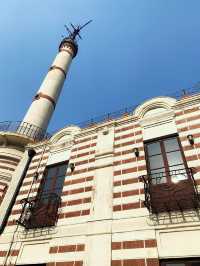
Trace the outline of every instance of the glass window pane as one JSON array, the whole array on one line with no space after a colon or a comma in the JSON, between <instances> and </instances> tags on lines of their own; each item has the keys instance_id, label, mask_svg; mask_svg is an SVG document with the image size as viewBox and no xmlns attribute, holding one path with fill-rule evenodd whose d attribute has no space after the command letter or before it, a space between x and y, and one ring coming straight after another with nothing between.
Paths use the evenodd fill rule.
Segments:
<instances>
[{"instance_id":1,"label":"glass window pane","mask_svg":"<svg viewBox=\"0 0 200 266\"><path fill-rule=\"evenodd\" d=\"M165 140L164 139L164 144L166 152L168 152L178 150L180 149L177 138L173 138Z\"/></svg>"},{"instance_id":2,"label":"glass window pane","mask_svg":"<svg viewBox=\"0 0 200 266\"><path fill-rule=\"evenodd\" d=\"M50 188L51 182L51 178L48 176L46 176L45 181L43 182L45 182L43 187L43 191L47 192Z\"/></svg>"},{"instance_id":3,"label":"glass window pane","mask_svg":"<svg viewBox=\"0 0 200 266\"><path fill-rule=\"evenodd\" d=\"M65 176L66 174L67 169L67 165L61 165L59 166L58 167L58 176Z\"/></svg>"},{"instance_id":4,"label":"glass window pane","mask_svg":"<svg viewBox=\"0 0 200 266\"><path fill-rule=\"evenodd\" d=\"M161 152L160 143L158 142L154 142L156 143L152 143L147 145L148 151L148 155L151 156L151 155L160 154Z\"/></svg>"},{"instance_id":5,"label":"glass window pane","mask_svg":"<svg viewBox=\"0 0 200 266\"><path fill-rule=\"evenodd\" d=\"M184 169L184 165L178 165L180 166L176 166L170 167L170 171L171 181L174 183L178 183L179 181L187 179L188 177L186 170Z\"/></svg>"},{"instance_id":6,"label":"glass window pane","mask_svg":"<svg viewBox=\"0 0 200 266\"><path fill-rule=\"evenodd\" d=\"M151 171L152 169L163 168L164 166L163 158L162 155L157 155L153 156L149 158L150 167Z\"/></svg>"},{"instance_id":7,"label":"glass window pane","mask_svg":"<svg viewBox=\"0 0 200 266\"><path fill-rule=\"evenodd\" d=\"M63 186L65 177L63 176L56 179L55 189L56 188L64 187Z\"/></svg>"},{"instance_id":8,"label":"glass window pane","mask_svg":"<svg viewBox=\"0 0 200 266\"><path fill-rule=\"evenodd\" d=\"M58 195L58 196L62 196L61 195L63 188L62 187L58 188L57 188L52 192Z\"/></svg>"},{"instance_id":9,"label":"glass window pane","mask_svg":"<svg viewBox=\"0 0 200 266\"><path fill-rule=\"evenodd\" d=\"M47 176L50 177L56 176L56 167L51 167L47 168Z\"/></svg>"},{"instance_id":10,"label":"glass window pane","mask_svg":"<svg viewBox=\"0 0 200 266\"><path fill-rule=\"evenodd\" d=\"M173 152L167 153L168 165L170 166L183 164L183 162L182 155L180 151L177 151Z\"/></svg>"},{"instance_id":11,"label":"glass window pane","mask_svg":"<svg viewBox=\"0 0 200 266\"><path fill-rule=\"evenodd\" d=\"M165 168L159 168L161 169L152 170L151 173L152 184L157 184L166 183L167 179L166 178Z\"/></svg>"}]
</instances>

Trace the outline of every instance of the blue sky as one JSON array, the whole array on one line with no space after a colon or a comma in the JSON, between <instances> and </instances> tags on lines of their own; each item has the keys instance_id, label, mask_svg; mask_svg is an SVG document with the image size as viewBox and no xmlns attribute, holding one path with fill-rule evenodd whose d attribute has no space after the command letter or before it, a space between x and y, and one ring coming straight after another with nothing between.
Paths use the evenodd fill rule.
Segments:
<instances>
[{"instance_id":1,"label":"blue sky","mask_svg":"<svg viewBox=\"0 0 200 266\"><path fill-rule=\"evenodd\" d=\"M200 81L200 20L199 16L200 4L199 0L87 0L8 0L0 2L0 33L1 37L0 48L0 82L1 90L0 121L11 120L16 121L22 119L57 52L61 37L65 32L63 25L72 22L76 24L83 23L89 19L93 19L93 23L82 32L83 40L79 42L79 54L74 60L53 117L49 127L50 132L63 127L68 124L78 123L93 117L139 103L147 98L173 92L183 88L187 88Z\"/></svg>"}]
</instances>

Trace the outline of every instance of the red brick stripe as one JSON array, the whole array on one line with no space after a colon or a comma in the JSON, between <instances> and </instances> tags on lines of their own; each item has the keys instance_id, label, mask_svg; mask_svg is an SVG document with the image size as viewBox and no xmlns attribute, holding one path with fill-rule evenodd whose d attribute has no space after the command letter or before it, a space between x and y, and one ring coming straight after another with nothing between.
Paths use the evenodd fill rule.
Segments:
<instances>
[{"instance_id":1,"label":"red brick stripe","mask_svg":"<svg viewBox=\"0 0 200 266\"><path fill-rule=\"evenodd\" d=\"M113 242L112 245L112 250L129 249L144 248L148 248L157 247L157 243L156 239L148 239L146 240L139 240L129 241L117 242Z\"/></svg>"},{"instance_id":2,"label":"red brick stripe","mask_svg":"<svg viewBox=\"0 0 200 266\"><path fill-rule=\"evenodd\" d=\"M141 190L137 189L134 189L136 190L132 190L120 192L113 193L113 198L127 197L130 196L139 195L139 193L143 194L144 193L144 189L139 189Z\"/></svg>"},{"instance_id":3,"label":"red brick stripe","mask_svg":"<svg viewBox=\"0 0 200 266\"><path fill-rule=\"evenodd\" d=\"M123 164L132 163L138 161L145 160L145 157L144 156L140 156L136 158L134 157L135 158L131 158L119 161L114 161L114 165L116 165L114 166ZM133 151L132 152L133 154Z\"/></svg>"},{"instance_id":4,"label":"red brick stripe","mask_svg":"<svg viewBox=\"0 0 200 266\"><path fill-rule=\"evenodd\" d=\"M136 124L132 125L126 126L120 129L115 128L117 129L115 129L115 133L121 132L132 129L139 127L141 126L139 124Z\"/></svg>"},{"instance_id":5,"label":"red brick stripe","mask_svg":"<svg viewBox=\"0 0 200 266\"><path fill-rule=\"evenodd\" d=\"M146 248L157 247L157 243L156 239L147 239L149 240L145 240L145 246Z\"/></svg>"},{"instance_id":6,"label":"red brick stripe","mask_svg":"<svg viewBox=\"0 0 200 266\"><path fill-rule=\"evenodd\" d=\"M196 124L194 125L190 125L188 128L188 126L180 128L178 128L178 131L181 132L185 132L189 130L195 129L199 129L200 128L200 124Z\"/></svg>"},{"instance_id":7,"label":"red brick stripe","mask_svg":"<svg viewBox=\"0 0 200 266\"><path fill-rule=\"evenodd\" d=\"M95 150L91 150L91 151L83 153L79 153L75 155L71 156L71 159L79 158L82 157L96 153L95 152Z\"/></svg>"},{"instance_id":8,"label":"red brick stripe","mask_svg":"<svg viewBox=\"0 0 200 266\"><path fill-rule=\"evenodd\" d=\"M36 158L32 160L31 165L34 163L39 162L41 159L41 158ZM48 153L45 153L42 158L42 160L43 161L47 160L49 156L48 157ZM37 157L38 153L36 156ZM42 154L42 153L41 152L41 154Z\"/></svg>"},{"instance_id":9,"label":"red brick stripe","mask_svg":"<svg viewBox=\"0 0 200 266\"><path fill-rule=\"evenodd\" d=\"M19 252L19 250L11 250L10 252L10 256L18 256ZM6 256L8 251L0 251L0 257L5 257Z\"/></svg>"},{"instance_id":10,"label":"red brick stripe","mask_svg":"<svg viewBox=\"0 0 200 266\"><path fill-rule=\"evenodd\" d=\"M89 198L85 198L73 200L64 202L61 203L61 207L71 206L83 204L92 202L91 201L91 197L87 197Z\"/></svg>"},{"instance_id":11,"label":"red brick stripe","mask_svg":"<svg viewBox=\"0 0 200 266\"><path fill-rule=\"evenodd\" d=\"M138 135L141 135L142 133L142 131L140 130L138 131L124 135L119 136L114 138L115 141L122 139L129 138L130 137L134 137Z\"/></svg>"},{"instance_id":12,"label":"red brick stripe","mask_svg":"<svg viewBox=\"0 0 200 266\"><path fill-rule=\"evenodd\" d=\"M47 263L47 266L83 266L83 261L67 261L63 262L53 262Z\"/></svg>"},{"instance_id":13,"label":"red brick stripe","mask_svg":"<svg viewBox=\"0 0 200 266\"><path fill-rule=\"evenodd\" d=\"M121 174L134 173L134 172L146 170L146 165L143 165L141 166L130 168L125 169L121 170L114 171L114 176L121 175Z\"/></svg>"},{"instance_id":14,"label":"red brick stripe","mask_svg":"<svg viewBox=\"0 0 200 266\"><path fill-rule=\"evenodd\" d=\"M18 162L16 162L8 160L0 159L0 163L4 164L8 164L13 166L17 166L18 164Z\"/></svg>"},{"instance_id":15,"label":"red brick stripe","mask_svg":"<svg viewBox=\"0 0 200 266\"><path fill-rule=\"evenodd\" d=\"M112 260L111 266L123 266L121 265L126 266L145 266L145 259L129 259L125 260Z\"/></svg>"},{"instance_id":16,"label":"red brick stripe","mask_svg":"<svg viewBox=\"0 0 200 266\"><path fill-rule=\"evenodd\" d=\"M138 201L139 202L130 203L119 205L117 205L113 206L113 209L114 213L116 211L120 211L134 209L140 208L140 202Z\"/></svg>"},{"instance_id":17,"label":"red brick stripe","mask_svg":"<svg viewBox=\"0 0 200 266\"><path fill-rule=\"evenodd\" d=\"M189 161L193 161L198 160L198 156L195 154L196 155L186 156L185 157L186 161L188 162ZM198 154L199 155L200 157L200 154Z\"/></svg>"},{"instance_id":18,"label":"red brick stripe","mask_svg":"<svg viewBox=\"0 0 200 266\"><path fill-rule=\"evenodd\" d=\"M132 149L126 150L120 152L116 152L115 151L114 156L119 156L129 154L131 154L129 153L133 154L133 147ZM141 153L141 151L144 152L144 147L138 147L138 149Z\"/></svg>"},{"instance_id":19,"label":"red brick stripe","mask_svg":"<svg viewBox=\"0 0 200 266\"><path fill-rule=\"evenodd\" d=\"M11 220L7 222L7 226L9 226L16 225L16 221L15 220Z\"/></svg>"},{"instance_id":20,"label":"red brick stripe","mask_svg":"<svg viewBox=\"0 0 200 266\"><path fill-rule=\"evenodd\" d=\"M94 137L83 138L85 139L80 139L75 141L75 144L79 144L82 143L93 140L93 139L97 139L97 136L92 136Z\"/></svg>"},{"instance_id":21,"label":"red brick stripe","mask_svg":"<svg viewBox=\"0 0 200 266\"><path fill-rule=\"evenodd\" d=\"M138 143L136 144L141 143L143 143L143 138L139 138L141 139L138 139L126 142L120 144L116 144L115 143L114 148L116 148L132 145Z\"/></svg>"},{"instance_id":22,"label":"red brick stripe","mask_svg":"<svg viewBox=\"0 0 200 266\"><path fill-rule=\"evenodd\" d=\"M59 219L67 218L78 217L88 215L90 214L90 210L88 209L86 210L82 210L70 212L64 213L59 214Z\"/></svg>"},{"instance_id":23,"label":"red brick stripe","mask_svg":"<svg viewBox=\"0 0 200 266\"><path fill-rule=\"evenodd\" d=\"M95 170L94 169L94 167L91 167L82 169L78 170L75 170L73 173L73 175L75 175L88 172L91 171ZM70 174L69 175L70 177Z\"/></svg>"},{"instance_id":24,"label":"red brick stripe","mask_svg":"<svg viewBox=\"0 0 200 266\"><path fill-rule=\"evenodd\" d=\"M177 115L175 116L180 116L190 113L195 112L199 110L199 107L192 107L194 108L187 109L183 111L181 111L174 113Z\"/></svg>"},{"instance_id":25,"label":"red brick stripe","mask_svg":"<svg viewBox=\"0 0 200 266\"><path fill-rule=\"evenodd\" d=\"M177 120L176 119L176 124L181 124L191 121L195 120L200 119L200 114L197 114L199 115L183 118L185 119Z\"/></svg>"},{"instance_id":26,"label":"red brick stripe","mask_svg":"<svg viewBox=\"0 0 200 266\"><path fill-rule=\"evenodd\" d=\"M16 169L14 168L9 167L5 165L3 165L1 163L0 168L1 169L6 169L4 170L14 171Z\"/></svg>"},{"instance_id":27,"label":"red brick stripe","mask_svg":"<svg viewBox=\"0 0 200 266\"><path fill-rule=\"evenodd\" d=\"M28 171L35 170L38 168L38 165L34 165L34 166L29 167ZM40 164L39 168L44 168L42 167L46 166L46 161L44 164L44 162Z\"/></svg>"},{"instance_id":28,"label":"red brick stripe","mask_svg":"<svg viewBox=\"0 0 200 266\"><path fill-rule=\"evenodd\" d=\"M17 163L19 163L20 159L11 157L4 155L0 155L0 159L2 159L10 161Z\"/></svg>"},{"instance_id":29,"label":"red brick stripe","mask_svg":"<svg viewBox=\"0 0 200 266\"><path fill-rule=\"evenodd\" d=\"M49 253L53 254L54 253L58 253L73 252L78 251L76 252L84 251L85 249L85 245L83 244L76 244L74 245L67 245L63 246L51 247Z\"/></svg>"},{"instance_id":30,"label":"red brick stripe","mask_svg":"<svg viewBox=\"0 0 200 266\"><path fill-rule=\"evenodd\" d=\"M115 181L113 184L114 186L118 186L132 184L137 183L139 179L137 178L130 178L128 179Z\"/></svg>"},{"instance_id":31,"label":"red brick stripe","mask_svg":"<svg viewBox=\"0 0 200 266\"><path fill-rule=\"evenodd\" d=\"M159 260L156 258L147 258L146 261L146 265L145 263L145 259L134 259L116 260L112 260L111 266L140 266L159 266Z\"/></svg>"},{"instance_id":32,"label":"red brick stripe","mask_svg":"<svg viewBox=\"0 0 200 266\"><path fill-rule=\"evenodd\" d=\"M160 264L159 265L159 260L156 258L148 258L146 259L147 265L148 266L159 266Z\"/></svg>"},{"instance_id":33,"label":"red brick stripe","mask_svg":"<svg viewBox=\"0 0 200 266\"><path fill-rule=\"evenodd\" d=\"M95 158L90 158L92 159L79 161L74 163L76 167L77 166L85 164L90 163L95 161Z\"/></svg>"},{"instance_id":34,"label":"red brick stripe","mask_svg":"<svg viewBox=\"0 0 200 266\"><path fill-rule=\"evenodd\" d=\"M94 177L95 176L89 176L85 178L74 179L74 180L65 181L64 186L73 185L74 184L83 183L88 181L92 181Z\"/></svg>"},{"instance_id":35,"label":"red brick stripe","mask_svg":"<svg viewBox=\"0 0 200 266\"><path fill-rule=\"evenodd\" d=\"M62 192L62 196L64 196L74 194L82 193L90 191L92 191L92 186L88 186L88 187L79 188L71 190L65 191Z\"/></svg>"},{"instance_id":36,"label":"red brick stripe","mask_svg":"<svg viewBox=\"0 0 200 266\"><path fill-rule=\"evenodd\" d=\"M72 149L72 152L74 152L85 149L93 147L97 146L96 145L96 143L92 143L87 145L82 146Z\"/></svg>"}]
</instances>

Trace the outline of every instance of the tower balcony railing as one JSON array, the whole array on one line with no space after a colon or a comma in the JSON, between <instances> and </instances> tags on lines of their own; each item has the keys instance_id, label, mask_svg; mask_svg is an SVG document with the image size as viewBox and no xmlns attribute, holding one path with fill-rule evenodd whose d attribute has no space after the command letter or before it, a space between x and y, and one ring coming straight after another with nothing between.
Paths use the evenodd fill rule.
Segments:
<instances>
[{"instance_id":1,"label":"tower balcony railing","mask_svg":"<svg viewBox=\"0 0 200 266\"><path fill-rule=\"evenodd\" d=\"M48 227L55 226L58 219L58 210L61 205L61 199L57 194L53 193L48 193L40 195L39 195L35 197L26 198L21 201L22 205L22 211L20 217L17 222L21 225L27 229L32 229Z\"/></svg>"},{"instance_id":2,"label":"tower balcony railing","mask_svg":"<svg viewBox=\"0 0 200 266\"><path fill-rule=\"evenodd\" d=\"M19 121L15 122L9 121L3 121L5 122L0 122L0 132L9 132L16 133L20 135L23 135L34 140L35 141L39 141L50 138L51 136L51 135L47 133L42 129L36 126L26 122Z\"/></svg>"},{"instance_id":3,"label":"tower balcony railing","mask_svg":"<svg viewBox=\"0 0 200 266\"><path fill-rule=\"evenodd\" d=\"M145 196L144 205L146 206L150 213L157 214L164 212L181 211L181 212L189 210L200 209L200 197L195 180L193 176L193 172L192 168L185 168L176 170L175 170L153 174L149 174L145 176L141 176L140 179L144 184L144 192Z\"/></svg>"}]
</instances>

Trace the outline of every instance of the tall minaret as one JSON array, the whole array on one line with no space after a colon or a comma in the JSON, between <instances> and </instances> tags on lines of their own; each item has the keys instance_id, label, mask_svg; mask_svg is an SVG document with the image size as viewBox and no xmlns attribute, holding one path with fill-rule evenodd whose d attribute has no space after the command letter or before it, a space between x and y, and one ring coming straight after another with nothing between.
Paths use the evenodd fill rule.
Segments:
<instances>
[{"instance_id":1,"label":"tall minaret","mask_svg":"<svg viewBox=\"0 0 200 266\"><path fill-rule=\"evenodd\" d=\"M79 26L76 28L71 24L73 28L73 33L66 27L69 33L69 37L64 38L61 43L59 47L59 52L56 57L51 66L45 78L33 100L31 105L23 120L22 127L24 123L30 124L30 127L34 127L39 128L41 132L45 132L47 128L55 108L63 85L73 58L75 57L78 51L78 46L76 40L77 35L80 37L79 33L81 29L91 22L91 21L82 26Z\"/></svg>"}]
</instances>

